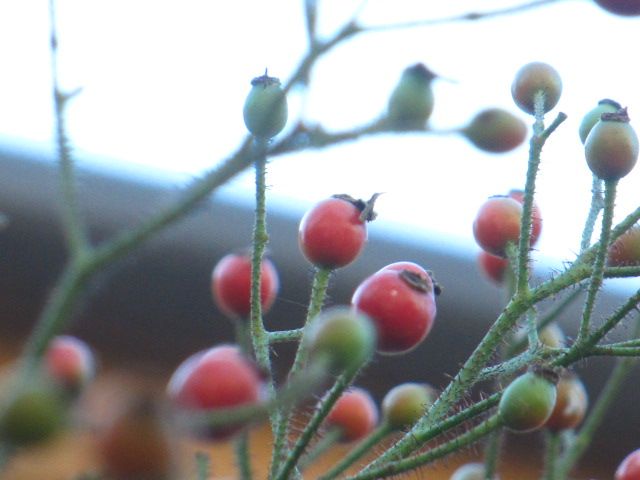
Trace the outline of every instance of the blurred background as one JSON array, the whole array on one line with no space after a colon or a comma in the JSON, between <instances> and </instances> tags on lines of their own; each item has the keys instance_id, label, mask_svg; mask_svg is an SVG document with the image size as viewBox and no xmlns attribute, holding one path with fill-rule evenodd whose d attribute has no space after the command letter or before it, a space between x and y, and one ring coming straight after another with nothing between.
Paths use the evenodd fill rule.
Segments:
<instances>
[{"instance_id":1,"label":"blurred background","mask_svg":"<svg viewBox=\"0 0 640 480\"><path fill-rule=\"evenodd\" d=\"M359 382L379 398L398 381L421 379L443 387L501 310L505 294L478 271L471 226L479 205L489 196L524 186L527 146L499 156L480 152L455 132L482 109L496 106L509 110L531 125L533 120L514 106L509 89L516 71L531 60L553 64L563 79L563 94L549 121L561 110L569 117L544 147L536 198L545 224L533 258L536 280L544 279L575 257L591 194L591 178L577 133L579 121L601 98L612 98L627 106L633 123L640 106L637 69L630 54L637 43L640 19L613 16L586 0L566 0L517 13L474 21L457 21L359 35L323 57L311 74L309 90L295 89L290 96L290 126L301 117L332 131L348 130L382 115L389 95L405 67L421 61L444 78L434 81L435 107L429 126L440 134L383 135L324 149L273 158L268 169L270 253L280 272L282 288L275 308L266 318L269 329L298 327L304 316L312 270L297 249L296 230L302 214L311 204L336 192L367 198L374 192L384 192L377 203L378 219L370 225L370 243L357 262L335 274L328 303L347 303L355 287L366 275L392 261L413 260L434 271L443 288L436 325L428 340L407 356L378 358ZM77 156L82 207L96 241L136 224L176 198L187 184L231 153L246 135L241 110L252 78L268 71L286 81L307 49L302 2L287 1L218 3L192 0L180 2L59 1L60 69L63 89L83 89L68 107L69 134ZM233 338L232 324L215 309L209 293L209 277L216 260L231 250L247 246L251 239L253 179L250 171L235 178L193 214L110 269L94 283L90 297L78 315L72 331L96 345L106 364L151 373L162 383L181 359L194 351ZM0 61L4 67L0 91L0 209L11 221L0 234L0 327L15 352L36 318L62 266L66 253L57 214L58 188L54 159L47 2L39 0L0 3ZM319 2L318 31L327 38L358 11L359 22L370 27L496 10L523 3L513 1L397 2L329 0ZM640 416L624 398L634 393L631 384L610 417L611 427L594 445L608 454L600 461L609 472L637 442ZM635 170L620 183L616 221L637 207L640 172ZM638 278L607 282L598 313L602 315L640 285ZM595 358L579 366L590 392L598 392L612 364ZM578 305L560 319L568 335L575 333ZM292 351L287 344L278 349L277 373L284 373Z\"/></svg>"}]
</instances>

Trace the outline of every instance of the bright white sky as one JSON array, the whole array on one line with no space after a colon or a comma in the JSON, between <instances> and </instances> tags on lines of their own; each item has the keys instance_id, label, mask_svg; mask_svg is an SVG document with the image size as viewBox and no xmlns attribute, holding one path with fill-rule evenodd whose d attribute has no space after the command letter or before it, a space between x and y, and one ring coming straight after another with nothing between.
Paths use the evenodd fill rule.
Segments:
<instances>
[{"instance_id":1,"label":"bright white sky","mask_svg":"<svg viewBox=\"0 0 640 480\"><path fill-rule=\"evenodd\" d=\"M207 0L158 1L144 0L59 0L63 86L84 88L69 110L69 132L78 150L183 174L179 180L210 167L234 149L245 135L241 111L251 78L269 68L269 74L286 79L306 49L301 0L215 2ZM570 116L544 149L537 198L545 221L539 249L546 256L569 259L577 248L589 200L591 180L576 130L581 117L601 99L608 96L628 106L632 121L640 116L640 73L637 66L637 50L640 40L640 17L628 19L606 14L590 1L570 0L520 14L480 21L363 35L335 50L319 63L312 78L312 91L305 104L306 116L332 129L345 129L372 119L384 110L388 95L405 67L419 61L456 83L440 81L435 85L436 105L431 124L437 129L463 125L480 109L496 105L508 109L531 122L511 101L510 85L518 67L535 59L555 66L564 81L563 95L549 122L560 109ZM387 136L275 160L270 169L271 196L279 203L311 202L337 192L367 197L374 192L387 192L377 203L382 222L396 222L424 234L449 234L448 242L476 249L470 227L478 207L486 197L523 186L527 155L526 147L499 156L480 153L459 136ZM0 96L0 134L39 142L50 142L52 129L47 2L43 0L0 2L0 62L3 68ZM479 1L370 0L360 15L363 24L378 24L505 7L521 1ZM321 33L329 34L351 15L361 1L319 0ZM640 167L620 184L618 219L639 205ZM295 119L301 112L301 100L292 95L290 118ZM236 180L234 189L251 189L250 174Z\"/></svg>"}]
</instances>

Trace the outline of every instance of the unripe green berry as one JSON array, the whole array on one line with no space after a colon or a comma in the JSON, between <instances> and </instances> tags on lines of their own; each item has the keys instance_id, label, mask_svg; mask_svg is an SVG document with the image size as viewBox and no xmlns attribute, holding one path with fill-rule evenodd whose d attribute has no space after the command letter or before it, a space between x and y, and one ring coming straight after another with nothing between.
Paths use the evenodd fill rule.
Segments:
<instances>
[{"instance_id":1,"label":"unripe green berry","mask_svg":"<svg viewBox=\"0 0 640 480\"><path fill-rule=\"evenodd\" d=\"M543 112L545 113L553 109L558 102L562 91L562 81L558 73L554 68L547 64L542 62L532 62L520 68L516 75L511 87L511 91L513 99L520 109L532 115L535 114L534 105L536 94L541 91L544 95Z\"/></svg>"},{"instance_id":2,"label":"unripe green berry","mask_svg":"<svg viewBox=\"0 0 640 480\"><path fill-rule=\"evenodd\" d=\"M392 388L385 396L382 403L383 417L386 423L393 429L400 429L414 425L423 415L433 403L436 397L436 392L434 388L427 384L411 383L405 383Z\"/></svg>"},{"instance_id":3,"label":"unripe green berry","mask_svg":"<svg viewBox=\"0 0 640 480\"><path fill-rule=\"evenodd\" d=\"M311 359L329 359L331 370L342 371L360 366L370 359L375 350L376 342L376 330L367 316L362 313L346 307L333 307L323 312L313 320L305 337L310 354Z\"/></svg>"},{"instance_id":4,"label":"unripe green berry","mask_svg":"<svg viewBox=\"0 0 640 480\"><path fill-rule=\"evenodd\" d=\"M591 130L585 141L585 155L587 163L592 172L599 178L607 181L618 180L628 174L636 164L639 152L639 141L636 133L629 123L629 118L625 108L615 113L603 113L601 119Z\"/></svg>"},{"instance_id":5,"label":"unripe green berry","mask_svg":"<svg viewBox=\"0 0 640 480\"><path fill-rule=\"evenodd\" d=\"M252 87L244 104L243 113L245 125L252 135L262 138L269 139L275 136L283 129L286 124L288 115L288 109L286 96L280 84L279 78L269 77L266 72L262 76L254 78L251 82Z\"/></svg>"},{"instance_id":6,"label":"unripe green berry","mask_svg":"<svg viewBox=\"0 0 640 480\"><path fill-rule=\"evenodd\" d=\"M65 409L63 401L56 391L50 388L40 388L27 390L18 394L9 404L0 421L0 437L9 444L17 446L24 446L42 442L49 439L60 430L63 424Z\"/></svg>"},{"instance_id":7,"label":"unripe green berry","mask_svg":"<svg viewBox=\"0 0 640 480\"><path fill-rule=\"evenodd\" d=\"M391 128L398 130L404 130L423 129L433 110L434 104L434 97L431 84L436 75L432 72L422 62L405 69L399 81L388 100L387 119Z\"/></svg>"},{"instance_id":8,"label":"unripe green berry","mask_svg":"<svg viewBox=\"0 0 640 480\"><path fill-rule=\"evenodd\" d=\"M495 153L501 153L509 151L517 147L525 140L527 133L527 126L522 120L505 110L498 108L491 108L479 112L461 132L470 142L478 148L485 151Z\"/></svg>"},{"instance_id":9,"label":"unripe green berry","mask_svg":"<svg viewBox=\"0 0 640 480\"><path fill-rule=\"evenodd\" d=\"M611 99L603 99L598 102L598 105L588 112L583 118L579 127L579 136L583 144L584 144L589 133L593 127L600 120L602 113L615 113L621 108L620 104Z\"/></svg>"},{"instance_id":10,"label":"unripe green berry","mask_svg":"<svg viewBox=\"0 0 640 480\"><path fill-rule=\"evenodd\" d=\"M528 372L515 379L503 392L498 408L498 414L505 427L515 432L523 433L535 430L543 426L553 411L556 400L556 390L557 376L552 372L545 371L537 373Z\"/></svg>"}]
</instances>

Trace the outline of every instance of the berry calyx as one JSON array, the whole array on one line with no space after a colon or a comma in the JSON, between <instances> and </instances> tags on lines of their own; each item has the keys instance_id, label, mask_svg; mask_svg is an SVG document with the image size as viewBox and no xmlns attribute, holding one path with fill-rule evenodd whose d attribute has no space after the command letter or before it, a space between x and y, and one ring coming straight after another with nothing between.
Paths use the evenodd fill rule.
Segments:
<instances>
[{"instance_id":1,"label":"berry calyx","mask_svg":"<svg viewBox=\"0 0 640 480\"><path fill-rule=\"evenodd\" d=\"M607 181L618 180L630 173L637 161L640 147L637 134L629 122L629 118L626 109L621 109L614 113L603 113L600 120L591 130L585 141L585 157L588 165L592 172L599 178Z\"/></svg>"},{"instance_id":2,"label":"berry calyx","mask_svg":"<svg viewBox=\"0 0 640 480\"><path fill-rule=\"evenodd\" d=\"M521 67L517 73L512 84L511 89L512 96L517 106L525 112L532 115L535 114L534 107L535 96L538 92L542 92L544 96L543 109L544 114L554 108L558 102L560 98L562 90L562 81L560 76L556 70L548 64L541 62L532 62Z\"/></svg>"},{"instance_id":3,"label":"berry calyx","mask_svg":"<svg viewBox=\"0 0 640 480\"><path fill-rule=\"evenodd\" d=\"M358 200L348 195L339 194L321 201L305 213L300 223L298 235L298 242L302 252L309 262L319 268L336 269L347 265L355 260L363 250L367 237L366 223L375 219L374 205L379 194L374 194L369 201Z\"/></svg>"},{"instance_id":4,"label":"berry calyx","mask_svg":"<svg viewBox=\"0 0 640 480\"><path fill-rule=\"evenodd\" d=\"M283 129L287 122L288 112L287 100L278 78L268 76L266 70L264 75L254 78L251 82L252 87L245 101L243 112L244 121L246 126L250 133L256 137L267 139L274 137Z\"/></svg>"},{"instance_id":5,"label":"berry calyx","mask_svg":"<svg viewBox=\"0 0 640 480\"><path fill-rule=\"evenodd\" d=\"M368 317L362 313L347 307L335 307L326 310L313 320L305 337L311 360L325 358L329 360L331 368L339 372L346 370L357 368L369 360L375 351L376 339L376 331Z\"/></svg>"},{"instance_id":6,"label":"berry calyx","mask_svg":"<svg viewBox=\"0 0 640 480\"><path fill-rule=\"evenodd\" d=\"M382 412L384 420L392 429L402 429L411 426L417 422L434 402L437 396L435 389L428 384L412 383L406 383L395 386L385 396L382 403Z\"/></svg>"},{"instance_id":7,"label":"berry calyx","mask_svg":"<svg viewBox=\"0 0 640 480\"><path fill-rule=\"evenodd\" d=\"M252 262L250 254L240 253L233 253L225 256L217 263L213 270L211 280L211 289L214 300L219 308L227 315L232 318L248 318L251 308L251 290ZM275 301L279 288L279 280L276 268L269 259L263 258L261 266L260 300L263 313L267 313Z\"/></svg>"},{"instance_id":8,"label":"berry calyx","mask_svg":"<svg viewBox=\"0 0 640 480\"><path fill-rule=\"evenodd\" d=\"M372 397L366 390L356 387L352 387L343 393L339 399L338 399L326 418L326 425L330 428L339 428L341 432L340 440L344 442L351 442L359 440L363 438L373 431L378 421L378 409Z\"/></svg>"},{"instance_id":9,"label":"berry calyx","mask_svg":"<svg viewBox=\"0 0 640 480\"><path fill-rule=\"evenodd\" d=\"M498 408L498 414L505 427L512 431L520 433L529 432L542 427L550 416L556 403L556 391L557 375L550 371L545 370L537 372L528 372L516 378L503 392Z\"/></svg>"},{"instance_id":10,"label":"berry calyx","mask_svg":"<svg viewBox=\"0 0 640 480\"><path fill-rule=\"evenodd\" d=\"M526 125L522 120L505 110L498 108L491 108L479 112L461 132L472 144L481 150L492 153L503 153L514 149L523 143L527 135L528 130Z\"/></svg>"},{"instance_id":11,"label":"berry calyx","mask_svg":"<svg viewBox=\"0 0 640 480\"><path fill-rule=\"evenodd\" d=\"M369 316L376 328L378 340L377 347L378 352L386 354L405 353L418 346L426 337L432 328L436 314L435 296L438 290L429 274L410 270L383 269L364 280L357 288L352 297L352 305Z\"/></svg>"},{"instance_id":12,"label":"berry calyx","mask_svg":"<svg viewBox=\"0 0 640 480\"><path fill-rule=\"evenodd\" d=\"M431 83L437 76L422 63L418 63L405 69L400 78L389 99L387 110L387 120L391 128L398 130L415 130L424 129L434 107L434 98Z\"/></svg>"},{"instance_id":13,"label":"berry calyx","mask_svg":"<svg viewBox=\"0 0 640 480\"><path fill-rule=\"evenodd\" d=\"M178 409L197 412L255 404L260 401L264 383L261 374L255 365L241 353L240 348L234 345L220 345L192 355L179 366L170 379L167 389L168 397ZM198 436L211 439L225 439L240 430L245 425L234 425L225 427L207 426L195 432Z\"/></svg>"},{"instance_id":14,"label":"berry calyx","mask_svg":"<svg viewBox=\"0 0 640 480\"><path fill-rule=\"evenodd\" d=\"M602 113L614 113L623 107L617 102L610 99L603 99L598 102L598 105L588 112L583 118L579 127L579 136L583 144L584 144L589 133L595 124L600 121Z\"/></svg>"}]
</instances>

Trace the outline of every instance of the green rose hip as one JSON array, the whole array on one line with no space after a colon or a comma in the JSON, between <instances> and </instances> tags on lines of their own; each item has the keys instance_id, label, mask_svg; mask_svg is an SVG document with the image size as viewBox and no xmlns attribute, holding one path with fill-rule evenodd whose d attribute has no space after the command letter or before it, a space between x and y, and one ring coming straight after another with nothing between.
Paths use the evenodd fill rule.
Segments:
<instances>
[{"instance_id":1,"label":"green rose hip","mask_svg":"<svg viewBox=\"0 0 640 480\"><path fill-rule=\"evenodd\" d=\"M265 139L269 139L280 133L286 124L288 115L288 109L286 96L281 86L279 79L273 77L269 77L265 71L264 75L255 78L251 81L252 87L244 104L243 113L245 125L252 135Z\"/></svg>"}]
</instances>

